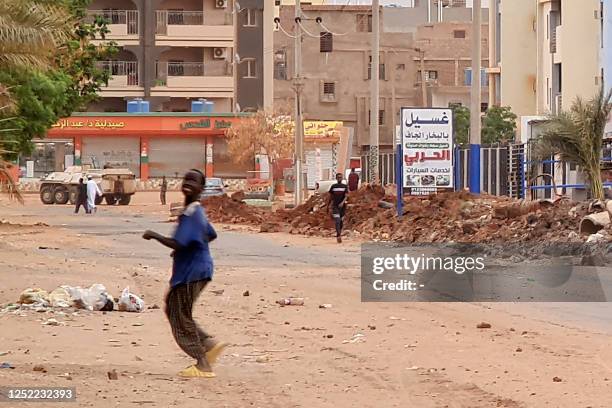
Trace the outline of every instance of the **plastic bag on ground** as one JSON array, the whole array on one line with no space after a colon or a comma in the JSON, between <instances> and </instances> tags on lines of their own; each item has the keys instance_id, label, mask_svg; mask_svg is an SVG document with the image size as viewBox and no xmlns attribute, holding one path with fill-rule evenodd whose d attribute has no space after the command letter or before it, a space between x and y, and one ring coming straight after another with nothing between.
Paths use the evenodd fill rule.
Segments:
<instances>
[{"instance_id":1,"label":"plastic bag on ground","mask_svg":"<svg viewBox=\"0 0 612 408\"><path fill-rule=\"evenodd\" d=\"M142 312L145 307L144 301L137 296L129 292L129 287L126 287L122 292L121 296L118 303L118 311L137 312Z\"/></svg>"},{"instance_id":2,"label":"plastic bag on ground","mask_svg":"<svg viewBox=\"0 0 612 408\"><path fill-rule=\"evenodd\" d=\"M49 300L52 307L56 307L65 308L73 306L73 299L68 291L65 286L61 286L53 290L49 295Z\"/></svg>"},{"instance_id":3,"label":"plastic bag on ground","mask_svg":"<svg viewBox=\"0 0 612 408\"><path fill-rule=\"evenodd\" d=\"M39 288L27 288L22 292L20 296L19 303L26 304L38 304L42 306L48 306L49 302L49 293Z\"/></svg>"},{"instance_id":4,"label":"plastic bag on ground","mask_svg":"<svg viewBox=\"0 0 612 408\"><path fill-rule=\"evenodd\" d=\"M104 285L100 284L94 284L89 288L85 289L78 287L63 286L68 292L73 300L76 307L92 311L101 311L112 310L109 305L112 305L112 298L108 293Z\"/></svg>"}]
</instances>

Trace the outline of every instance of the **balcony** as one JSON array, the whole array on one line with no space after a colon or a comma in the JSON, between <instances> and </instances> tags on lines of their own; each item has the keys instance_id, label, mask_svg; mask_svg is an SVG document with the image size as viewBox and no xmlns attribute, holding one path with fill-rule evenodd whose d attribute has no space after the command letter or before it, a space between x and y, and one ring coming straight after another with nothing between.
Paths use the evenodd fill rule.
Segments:
<instances>
[{"instance_id":1,"label":"balcony","mask_svg":"<svg viewBox=\"0 0 612 408\"><path fill-rule=\"evenodd\" d=\"M233 47L234 28L232 24L231 15L226 15L225 13L221 15L205 13L198 11L181 11L159 10L156 13L156 45L177 46L189 46L198 41L198 46L202 46L201 42L205 41L207 47Z\"/></svg>"},{"instance_id":2,"label":"balcony","mask_svg":"<svg viewBox=\"0 0 612 408\"><path fill-rule=\"evenodd\" d=\"M551 46L551 52L554 52L553 61L553 63L557 64L562 62L562 25L558 25L553 31L554 45L554 51L552 49L553 47ZM551 37L551 44L553 40Z\"/></svg>"},{"instance_id":3,"label":"balcony","mask_svg":"<svg viewBox=\"0 0 612 408\"><path fill-rule=\"evenodd\" d=\"M159 61L156 66L157 70L157 77L155 85L152 89L152 96L210 97L233 97L234 80L230 69L226 70L225 75L220 75L220 71L209 70L205 64L196 62L171 62Z\"/></svg>"},{"instance_id":4,"label":"balcony","mask_svg":"<svg viewBox=\"0 0 612 408\"><path fill-rule=\"evenodd\" d=\"M107 25L109 32L106 36L106 40L111 40L115 41L120 45L139 45L139 14L138 10L89 10L85 21L92 22L99 17L103 18L107 21Z\"/></svg>"},{"instance_id":5,"label":"balcony","mask_svg":"<svg viewBox=\"0 0 612 408\"><path fill-rule=\"evenodd\" d=\"M126 96L135 97L144 95L144 91L139 79L139 65L137 61L102 61L97 63L97 68L108 72L111 76L107 85L101 89L101 96L106 97L122 97Z\"/></svg>"}]
</instances>

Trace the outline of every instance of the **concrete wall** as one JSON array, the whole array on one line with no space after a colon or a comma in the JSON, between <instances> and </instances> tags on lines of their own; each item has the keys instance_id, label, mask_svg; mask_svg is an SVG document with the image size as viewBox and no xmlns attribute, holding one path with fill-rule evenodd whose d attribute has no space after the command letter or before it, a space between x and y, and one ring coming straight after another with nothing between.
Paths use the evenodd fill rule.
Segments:
<instances>
[{"instance_id":1,"label":"concrete wall","mask_svg":"<svg viewBox=\"0 0 612 408\"><path fill-rule=\"evenodd\" d=\"M537 112L535 83L537 75L537 63L538 49L536 32L533 27L536 16L536 4L534 0L501 0L501 24L500 28L501 42L501 106L511 106L513 112L518 116L533 115Z\"/></svg>"},{"instance_id":2,"label":"concrete wall","mask_svg":"<svg viewBox=\"0 0 612 408\"><path fill-rule=\"evenodd\" d=\"M439 14L436 1L430 0L430 9L427 8L427 0L416 3L418 7L384 7L382 12L384 21L383 30L387 32L415 32L418 25L430 23L443 22L471 22L472 18L472 9L465 7L453 7L443 8L442 13L442 20L439 19ZM488 21L488 8L485 7L485 2L483 2L482 21L485 25Z\"/></svg>"}]
</instances>

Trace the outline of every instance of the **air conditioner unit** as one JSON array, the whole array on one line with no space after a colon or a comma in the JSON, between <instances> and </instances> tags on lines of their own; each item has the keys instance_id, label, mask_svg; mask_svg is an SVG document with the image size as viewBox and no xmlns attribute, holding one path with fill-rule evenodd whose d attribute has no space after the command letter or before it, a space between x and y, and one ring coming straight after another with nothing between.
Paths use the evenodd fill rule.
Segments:
<instances>
[{"instance_id":1,"label":"air conditioner unit","mask_svg":"<svg viewBox=\"0 0 612 408\"><path fill-rule=\"evenodd\" d=\"M227 8L228 2L227 0L216 0L215 5L216 3L216 8Z\"/></svg>"},{"instance_id":2,"label":"air conditioner unit","mask_svg":"<svg viewBox=\"0 0 612 408\"><path fill-rule=\"evenodd\" d=\"M227 59L227 48L213 48L213 55L214 59Z\"/></svg>"}]
</instances>

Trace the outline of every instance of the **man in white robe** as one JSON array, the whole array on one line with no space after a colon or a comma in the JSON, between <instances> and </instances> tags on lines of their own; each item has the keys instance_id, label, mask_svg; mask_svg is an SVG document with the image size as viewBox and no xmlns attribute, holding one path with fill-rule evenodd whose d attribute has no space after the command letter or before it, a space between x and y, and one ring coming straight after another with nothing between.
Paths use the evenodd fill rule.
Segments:
<instances>
[{"instance_id":1,"label":"man in white robe","mask_svg":"<svg viewBox=\"0 0 612 408\"><path fill-rule=\"evenodd\" d=\"M91 176L88 176L87 187L87 197L88 209L88 213L95 212L96 210L96 203L95 203L97 195L102 196L102 193L96 182L93 180Z\"/></svg>"}]
</instances>

